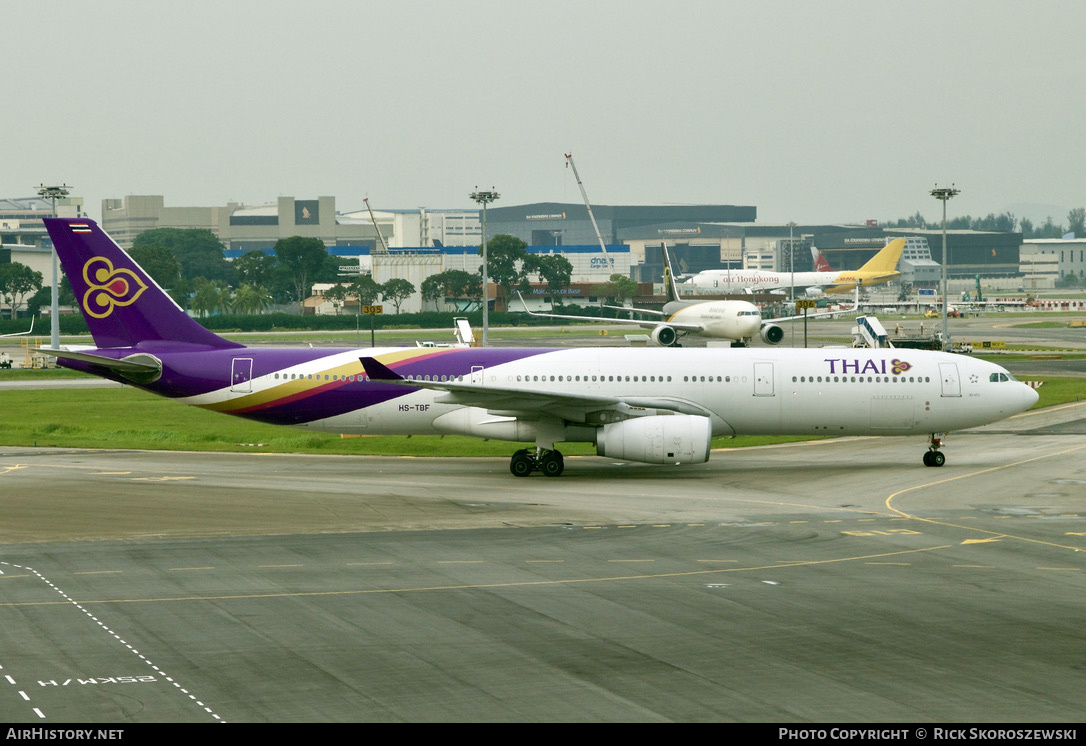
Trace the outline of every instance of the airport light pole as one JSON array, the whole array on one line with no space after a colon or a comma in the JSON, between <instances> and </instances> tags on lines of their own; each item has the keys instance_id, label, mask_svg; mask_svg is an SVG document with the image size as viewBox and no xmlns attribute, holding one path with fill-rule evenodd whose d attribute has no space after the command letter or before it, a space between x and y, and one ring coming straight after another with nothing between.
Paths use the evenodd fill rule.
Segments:
<instances>
[{"instance_id":1,"label":"airport light pole","mask_svg":"<svg viewBox=\"0 0 1086 746\"><path fill-rule=\"evenodd\" d=\"M500 198L500 194L492 189L488 191L480 190L476 186L476 191L470 195L471 199L482 205L481 240L482 258L483 326L482 346L486 347L488 343L488 307L489 303L488 292L488 270L487 253L486 212L488 204Z\"/></svg>"},{"instance_id":2,"label":"airport light pole","mask_svg":"<svg viewBox=\"0 0 1086 746\"><path fill-rule=\"evenodd\" d=\"M948 329L947 260L947 244L946 233L947 229L946 204L949 199L959 194L961 190L955 189L953 182L950 188L936 186L930 193L942 202L943 207L942 228L942 253L941 290L943 297L941 308L942 336L943 334L942 347L944 351L950 349L950 339Z\"/></svg>"},{"instance_id":3,"label":"airport light pole","mask_svg":"<svg viewBox=\"0 0 1086 746\"><path fill-rule=\"evenodd\" d=\"M794 317L796 312L795 303L794 262L794 229L796 225L793 220L787 224L790 232L789 245L790 267L791 276L790 281L791 287L792 313L792 347L795 347L795 321Z\"/></svg>"},{"instance_id":4,"label":"airport light pole","mask_svg":"<svg viewBox=\"0 0 1086 746\"><path fill-rule=\"evenodd\" d=\"M51 346L54 350L59 347L59 281L58 258L54 245L52 252L51 301ZM68 196L72 188L65 184L58 186L47 186L40 184L37 191L40 198L51 200L51 217L57 217L56 204L57 198L63 198Z\"/></svg>"}]
</instances>

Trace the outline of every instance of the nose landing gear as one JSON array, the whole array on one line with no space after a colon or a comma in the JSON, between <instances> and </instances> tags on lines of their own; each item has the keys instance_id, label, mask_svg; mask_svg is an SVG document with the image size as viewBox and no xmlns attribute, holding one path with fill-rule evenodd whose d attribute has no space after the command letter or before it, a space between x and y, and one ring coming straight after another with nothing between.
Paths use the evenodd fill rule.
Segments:
<instances>
[{"instance_id":1,"label":"nose landing gear","mask_svg":"<svg viewBox=\"0 0 1086 746\"><path fill-rule=\"evenodd\" d=\"M939 449L942 443L942 433L933 433L929 438L929 450L924 453L923 460L924 465L930 467L940 467L944 465L945 461L945 456Z\"/></svg>"}]
</instances>

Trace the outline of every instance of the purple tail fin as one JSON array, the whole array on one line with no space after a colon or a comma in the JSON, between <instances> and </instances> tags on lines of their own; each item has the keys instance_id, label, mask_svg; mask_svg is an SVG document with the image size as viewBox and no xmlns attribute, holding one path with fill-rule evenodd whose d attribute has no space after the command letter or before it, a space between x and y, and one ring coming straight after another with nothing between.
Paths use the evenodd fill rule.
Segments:
<instances>
[{"instance_id":1,"label":"purple tail fin","mask_svg":"<svg viewBox=\"0 0 1086 746\"><path fill-rule=\"evenodd\" d=\"M94 221L83 219L47 219L45 224L97 347L102 348L132 347L145 343L169 343L217 348L234 348L243 346L215 335L190 318Z\"/></svg>"}]
</instances>

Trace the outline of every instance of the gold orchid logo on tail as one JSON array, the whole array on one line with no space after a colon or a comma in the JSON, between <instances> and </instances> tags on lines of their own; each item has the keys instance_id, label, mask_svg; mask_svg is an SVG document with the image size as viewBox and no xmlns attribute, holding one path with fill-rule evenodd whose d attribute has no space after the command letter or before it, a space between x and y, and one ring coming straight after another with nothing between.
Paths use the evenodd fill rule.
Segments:
<instances>
[{"instance_id":1,"label":"gold orchid logo on tail","mask_svg":"<svg viewBox=\"0 0 1086 746\"><path fill-rule=\"evenodd\" d=\"M94 257L86 262L83 269L83 278L88 287L84 295L82 304L85 311L89 316L100 319L109 316L116 306L127 306L135 302L147 287L133 271L124 268L115 269L110 260L103 257Z\"/></svg>"}]
</instances>

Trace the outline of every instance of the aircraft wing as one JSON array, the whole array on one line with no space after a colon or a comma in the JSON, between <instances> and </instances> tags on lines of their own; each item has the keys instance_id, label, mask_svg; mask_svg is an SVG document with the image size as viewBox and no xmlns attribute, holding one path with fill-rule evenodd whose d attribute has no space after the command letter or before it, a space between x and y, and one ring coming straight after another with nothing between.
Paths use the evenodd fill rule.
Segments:
<instances>
[{"instance_id":1,"label":"aircraft wing","mask_svg":"<svg viewBox=\"0 0 1086 746\"><path fill-rule=\"evenodd\" d=\"M796 315L765 320L762 323L776 323L793 320L799 320L805 318L814 318L826 316L832 316L850 312L857 311L859 307L858 302L858 287L855 292L854 305L850 308L843 308L836 311L829 311L814 313L803 315Z\"/></svg>"},{"instance_id":2,"label":"aircraft wing","mask_svg":"<svg viewBox=\"0 0 1086 746\"><path fill-rule=\"evenodd\" d=\"M565 320L586 321L600 323L629 325L647 329L653 329L659 326L664 325L679 331L697 334L702 333L705 328L703 324L675 322L664 319L656 321L646 320L624 319L619 318L613 319L586 316L553 314L534 312L529 311L521 296L520 300L525 311L528 315L538 318L551 318ZM658 314L662 316L668 316L664 312L648 311L640 309L623 308L622 310L646 313ZM619 308L609 306L607 308Z\"/></svg>"},{"instance_id":3,"label":"aircraft wing","mask_svg":"<svg viewBox=\"0 0 1086 746\"><path fill-rule=\"evenodd\" d=\"M512 416L529 420L547 416L555 416L576 422L606 422L607 418L590 416L605 411L623 413L623 417L653 415L662 411L707 416L712 414L703 408L685 400L663 397L619 397L602 395L536 391L529 389L476 384L462 381L423 381L405 378L373 358L363 356L360 360L368 377L374 381L445 392L434 400L439 403L483 408L496 415Z\"/></svg>"}]
</instances>

